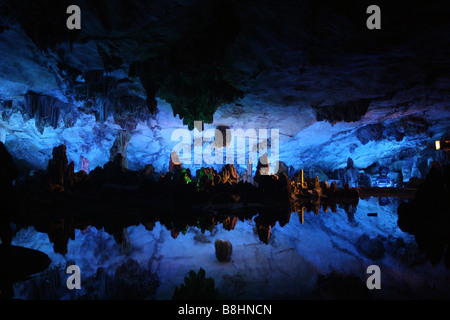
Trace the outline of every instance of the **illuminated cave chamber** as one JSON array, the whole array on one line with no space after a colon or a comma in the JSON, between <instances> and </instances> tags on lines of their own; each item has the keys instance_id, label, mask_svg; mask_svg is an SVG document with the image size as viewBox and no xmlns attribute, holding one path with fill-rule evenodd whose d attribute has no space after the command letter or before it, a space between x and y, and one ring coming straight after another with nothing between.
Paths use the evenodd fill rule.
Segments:
<instances>
[{"instance_id":1,"label":"illuminated cave chamber","mask_svg":"<svg viewBox=\"0 0 450 320\"><path fill-rule=\"evenodd\" d=\"M450 79L449 67L450 47L449 7L446 1L438 1L425 9L422 1L382 1L382 30L371 31L366 28L366 4L360 1L279 1L255 3L243 1L134 1L116 0L106 1L78 0L83 16L82 30L71 32L64 28L68 0L51 6L49 1L5 1L0 4L0 138L11 155L20 173L13 186L29 199L58 199L66 202L64 213L73 213L79 220L61 222L59 201L50 201L41 207L22 200L21 212L36 229L48 234L48 239L37 238L55 254L77 258L77 237L89 244L103 240L102 228L121 245L119 250L106 240L112 252L131 253L131 241L144 246L148 231L169 232L164 244L170 249L179 234L191 236L193 245L201 244L202 236L189 234L188 225L210 233L220 223L227 232L236 228L266 245L262 250L269 250L273 233L290 243L292 235L306 229L304 237L318 233L325 238L318 244L326 246L328 239L319 223L305 227L305 211L343 213L344 219L335 220L338 214L318 218L335 226L353 242L360 240L360 234L354 233L356 204L365 187L389 187L412 196L420 186L442 185L434 182L422 184L433 167L448 181L450 111L448 106ZM233 165L195 163L198 134L216 129L213 142L199 141L205 147L212 146L225 155L235 140L252 131L269 133L244 146L244 161ZM238 210L229 217L229 203L270 202L272 196L288 204L291 195L315 200L342 194L347 202L309 203L303 207ZM395 204L385 199L363 200L363 210L369 210L370 218L363 214L365 230L374 231L373 221L395 222L391 216L375 220ZM179 140L173 141L172 134L181 128L189 132L190 153L170 157ZM421 215L415 212L413 220L402 220L402 226L414 235L419 229ZM218 206L225 204L223 211L202 211L186 203L204 204L208 201ZM270 156L277 146L280 160L265 167L259 161L266 151ZM29 213L41 210L57 217L46 224ZM295 252L308 252L314 270L314 248L295 248ZM140 213L156 215L149 221L136 218ZM259 145L268 147L248 162ZM27 242L27 233L22 229L17 241ZM289 227L292 212L298 215L294 227ZM416 208L426 211L429 207L420 200ZM279 137L278 147L271 134L276 129ZM444 249L440 247L432 261L437 261ZM234 162L241 153L237 150L232 152ZM238 221L239 214L247 220L242 225ZM440 196L434 200L445 208ZM268 176L257 173L268 169Z\"/></svg>"},{"instance_id":2,"label":"illuminated cave chamber","mask_svg":"<svg viewBox=\"0 0 450 320\"><path fill-rule=\"evenodd\" d=\"M137 14L130 6L120 17L111 11L98 10L99 3L82 3L86 15L82 30L71 33L56 27L59 5L53 12L37 4L30 11L6 1L4 6L10 9L0 36L5 67L1 71L2 85L0 89L2 116L0 124L1 138L24 172L46 168L54 147L65 144L69 158L80 171L83 161L89 161L91 170L112 160L119 139L127 139L121 146L126 166L136 171L151 163L159 173L168 170L169 156L176 142L170 140L172 131L181 128L194 130L194 121L201 121L207 129L280 129L280 161L293 170L305 169L305 175L319 176L320 180L337 180L350 157L365 182L375 179L379 166L389 167L389 178L395 182L400 174L407 183L411 177L424 178L431 161L437 160L434 142L442 139L448 130L449 116L447 101L448 74L440 67L446 63L447 40L422 30L419 24L429 22L424 16L406 38L394 32L371 33L358 26L363 17L356 17L361 5L334 4L339 10L335 13L327 7L333 5L298 3L289 15L280 9L285 5L265 4L256 9L247 4L227 5L213 1L197 12L194 3L168 17L163 16L163 4L144 4ZM389 18L395 8L387 7L385 29L398 30L405 21ZM127 22L125 12L133 17L133 24ZM334 33L323 34L330 26L335 28ZM176 17L184 23L177 25L171 23ZM255 16L255 12L264 12L264 18ZM246 165L236 168L243 174ZM118 7L121 1L114 1L111 6ZM126 41L128 35L136 42ZM315 12L312 19L307 12ZM47 20L49 25L37 22Z\"/></svg>"}]
</instances>

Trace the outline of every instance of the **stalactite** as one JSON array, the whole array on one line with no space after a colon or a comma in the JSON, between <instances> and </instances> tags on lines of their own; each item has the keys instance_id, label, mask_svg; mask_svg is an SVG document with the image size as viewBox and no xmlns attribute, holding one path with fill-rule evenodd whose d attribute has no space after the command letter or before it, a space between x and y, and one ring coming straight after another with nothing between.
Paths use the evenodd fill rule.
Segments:
<instances>
[{"instance_id":1,"label":"stalactite","mask_svg":"<svg viewBox=\"0 0 450 320\"><path fill-rule=\"evenodd\" d=\"M77 101L91 101L85 107L90 111L94 113L98 122L104 122L108 117L113 116L115 121L120 124L123 128L130 128L134 130L133 123L129 123L131 118L142 119L148 112L147 104L144 98L134 96L133 94L136 84L131 81L120 81L116 78L111 76L105 76L103 70L94 70L84 74L85 83L77 84L75 89Z\"/></svg>"},{"instance_id":2,"label":"stalactite","mask_svg":"<svg viewBox=\"0 0 450 320\"><path fill-rule=\"evenodd\" d=\"M359 121L363 115L367 112L371 102L371 99L358 99L360 100L349 101L329 106L314 106L316 114L317 121L327 121L331 123L339 122L343 121L348 122L352 122Z\"/></svg>"},{"instance_id":3,"label":"stalactite","mask_svg":"<svg viewBox=\"0 0 450 320\"><path fill-rule=\"evenodd\" d=\"M62 111L66 111L65 110L67 106L56 98L46 95L39 94L31 92L28 92L25 96L25 102L24 106L25 112L29 117L36 119L36 125L41 132L46 126L50 126L57 129L58 124Z\"/></svg>"}]
</instances>

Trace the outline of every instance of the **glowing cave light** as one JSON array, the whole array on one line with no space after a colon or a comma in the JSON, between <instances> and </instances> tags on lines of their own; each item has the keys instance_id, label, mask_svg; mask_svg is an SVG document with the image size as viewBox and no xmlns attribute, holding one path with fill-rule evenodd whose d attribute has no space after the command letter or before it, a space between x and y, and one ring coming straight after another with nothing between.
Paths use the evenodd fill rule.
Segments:
<instances>
[{"instance_id":1,"label":"glowing cave light","mask_svg":"<svg viewBox=\"0 0 450 320\"><path fill-rule=\"evenodd\" d=\"M435 141L435 144L436 150L440 150L441 147L440 142L441 141Z\"/></svg>"}]
</instances>

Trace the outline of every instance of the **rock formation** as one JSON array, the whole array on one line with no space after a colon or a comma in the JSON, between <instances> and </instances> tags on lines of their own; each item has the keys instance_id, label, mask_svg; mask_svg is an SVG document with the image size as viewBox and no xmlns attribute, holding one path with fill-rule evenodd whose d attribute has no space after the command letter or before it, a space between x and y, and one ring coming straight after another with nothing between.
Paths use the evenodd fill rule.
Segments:
<instances>
[{"instance_id":1,"label":"rock formation","mask_svg":"<svg viewBox=\"0 0 450 320\"><path fill-rule=\"evenodd\" d=\"M353 161L351 158L348 158L346 167L344 170L343 175L341 179L343 185L347 184L351 187L357 187L358 185L359 175L359 171L356 167L355 169Z\"/></svg>"},{"instance_id":2,"label":"rock formation","mask_svg":"<svg viewBox=\"0 0 450 320\"><path fill-rule=\"evenodd\" d=\"M172 152L170 156L169 167L169 172L173 172L175 168L179 170L181 170L182 166L182 164L177 153L176 152Z\"/></svg>"},{"instance_id":3,"label":"rock formation","mask_svg":"<svg viewBox=\"0 0 450 320\"><path fill-rule=\"evenodd\" d=\"M237 183L239 179L239 177L235 168L234 165L226 164L220 173L222 179L222 183L228 183L230 184Z\"/></svg>"},{"instance_id":4,"label":"rock formation","mask_svg":"<svg viewBox=\"0 0 450 320\"><path fill-rule=\"evenodd\" d=\"M81 170L86 171L84 172L89 173L89 169L90 163L88 159L82 156L80 158Z\"/></svg>"},{"instance_id":5,"label":"rock formation","mask_svg":"<svg viewBox=\"0 0 450 320\"><path fill-rule=\"evenodd\" d=\"M128 168L127 149L129 143L131 139L131 135L129 132L125 131L120 131L113 145L110 150L110 161L113 161L117 154L121 154L122 156L122 164L121 164L124 168Z\"/></svg>"},{"instance_id":6,"label":"rock formation","mask_svg":"<svg viewBox=\"0 0 450 320\"><path fill-rule=\"evenodd\" d=\"M245 172L241 175L240 174L239 181L240 181L253 184L254 182L253 176L252 173L252 165L250 157L249 157L247 161L247 164Z\"/></svg>"},{"instance_id":7,"label":"rock formation","mask_svg":"<svg viewBox=\"0 0 450 320\"><path fill-rule=\"evenodd\" d=\"M67 176L68 162L66 151L66 145L61 145L54 148L53 151L53 158L49 160L47 169L47 173L49 177L50 182L64 186L65 181Z\"/></svg>"},{"instance_id":8,"label":"rock formation","mask_svg":"<svg viewBox=\"0 0 450 320\"><path fill-rule=\"evenodd\" d=\"M419 184L414 200L407 203L402 203L398 209L398 225L403 231L414 235L420 249L433 264L436 264L443 260L448 268L450 267L450 251L445 249L450 243L450 226L449 222L450 212L450 196L449 189L450 181L449 177L450 167L448 164L443 171L440 167L432 166L430 170L423 182Z\"/></svg>"}]
</instances>

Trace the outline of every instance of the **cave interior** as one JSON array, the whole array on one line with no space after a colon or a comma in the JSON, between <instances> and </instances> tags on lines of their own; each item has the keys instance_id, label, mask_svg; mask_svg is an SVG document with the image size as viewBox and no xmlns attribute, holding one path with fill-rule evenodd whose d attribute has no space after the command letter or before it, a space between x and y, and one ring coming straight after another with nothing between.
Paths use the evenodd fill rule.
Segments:
<instances>
[{"instance_id":1,"label":"cave interior","mask_svg":"<svg viewBox=\"0 0 450 320\"><path fill-rule=\"evenodd\" d=\"M367 8L374 3L364 0L258 0L3 0L0 4L0 117L1 195L0 295L8 299L157 299L193 298L178 287L187 276L216 286L220 297L234 299L449 298L448 273L450 266L450 7L447 0L375 1L381 13L380 29L369 29ZM372 263L384 267L383 290L367 290L365 268ZM86 278L80 291L65 288L66 266L78 264ZM80 9L79 28L69 29L67 8L74 4ZM216 297L217 292L201 291L196 298Z\"/></svg>"}]
</instances>

